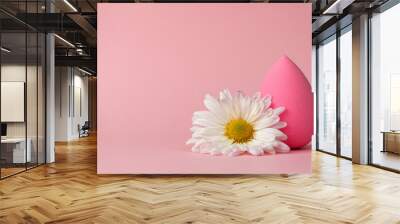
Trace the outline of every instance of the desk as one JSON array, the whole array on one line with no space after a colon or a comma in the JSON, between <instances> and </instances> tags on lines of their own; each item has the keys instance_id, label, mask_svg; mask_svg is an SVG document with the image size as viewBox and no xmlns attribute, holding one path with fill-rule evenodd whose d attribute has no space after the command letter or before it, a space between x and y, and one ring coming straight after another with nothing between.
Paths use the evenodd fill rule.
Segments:
<instances>
[{"instance_id":1,"label":"desk","mask_svg":"<svg viewBox=\"0 0 400 224\"><path fill-rule=\"evenodd\" d=\"M383 151L381 152L390 152L398 154L400 154L400 132L396 131L384 131L383 134Z\"/></svg>"},{"instance_id":2,"label":"desk","mask_svg":"<svg viewBox=\"0 0 400 224\"><path fill-rule=\"evenodd\" d=\"M2 150L1 155L2 153L2 159L3 159L8 163L12 163L16 164L28 162L31 162L32 155L31 152L31 145L32 143L30 138L27 138L27 142L26 153L25 150L25 138L8 138L4 139L1 139Z\"/></svg>"}]
</instances>

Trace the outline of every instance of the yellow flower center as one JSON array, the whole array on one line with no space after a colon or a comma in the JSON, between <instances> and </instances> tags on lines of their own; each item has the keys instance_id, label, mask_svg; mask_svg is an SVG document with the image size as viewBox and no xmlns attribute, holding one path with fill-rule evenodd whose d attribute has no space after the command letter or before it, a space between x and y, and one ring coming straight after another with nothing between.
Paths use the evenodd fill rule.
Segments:
<instances>
[{"instance_id":1,"label":"yellow flower center","mask_svg":"<svg viewBox=\"0 0 400 224\"><path fill-rule=\"evenodd\" d=\"M246 143L250 141L254 138L254 128L252 124L241 118L237 118L239 119L233 119L226 124L225 127L225 135L228 139L233 140L234 143L240 143L238 144Z\"/></svg>"}]
</instances>

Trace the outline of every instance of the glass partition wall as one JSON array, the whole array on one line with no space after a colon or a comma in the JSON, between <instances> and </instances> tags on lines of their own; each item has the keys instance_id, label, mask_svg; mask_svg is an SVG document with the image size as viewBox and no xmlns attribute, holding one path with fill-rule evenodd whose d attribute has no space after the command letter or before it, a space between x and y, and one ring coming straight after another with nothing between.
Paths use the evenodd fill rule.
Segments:
<instances>
[{"instance_id":1,"label":"glass partition wall","mask_svg":"<svg viewBox=\"0 0 400 224\"><path fill-rule=\"evenodd\" d=\"M351 25L350 25L318 44L316 52L317 64L317 114L317 129L316 148L320 151L350 159L352 155L351 139L352 127L352 65L352 44Z\"/></svg>"},{"instance_id":2,"label":"glass partition wall","mask_svg":"<svg viewBox=\"0 0 400 224\"><path fill-rule=\"evenodd\" d=\"M0 62L1 70L0 77L0 103L1 138L0 151L0 178L2 179L15 174L45 163L45 57L45 34L38 31L23 22L14 20L9 14L0 12L0 43L1 51ZM34 12L39 9L39 1L32 2L20 1L17 6L25 12Z\"/></svg>"}]
</instances>

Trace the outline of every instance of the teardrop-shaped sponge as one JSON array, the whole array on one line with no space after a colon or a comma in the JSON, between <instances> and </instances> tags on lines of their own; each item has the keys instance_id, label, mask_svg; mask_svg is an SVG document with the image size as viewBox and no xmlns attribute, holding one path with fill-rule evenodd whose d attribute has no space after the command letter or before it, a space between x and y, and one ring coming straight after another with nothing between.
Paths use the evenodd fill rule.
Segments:
<instances>
[{"instance_id":1,"label":"teardrop-shaped sponge","mask_svg":"<svg viewBox=\"0 0 400 224\"><path fill-rule=\"evenodd\" d=\"M313 96L311 86L303 73L293 61L286 56L283 56L270 68L262 84L261 91L262 95L272 95L272 107L276 108L282 106L287 109L281 114L281 120L287 122L287 127L281 130L289 137L285 143L292 148L300 148L310 143L313 135Z\"/></svg>"}]
</instances>

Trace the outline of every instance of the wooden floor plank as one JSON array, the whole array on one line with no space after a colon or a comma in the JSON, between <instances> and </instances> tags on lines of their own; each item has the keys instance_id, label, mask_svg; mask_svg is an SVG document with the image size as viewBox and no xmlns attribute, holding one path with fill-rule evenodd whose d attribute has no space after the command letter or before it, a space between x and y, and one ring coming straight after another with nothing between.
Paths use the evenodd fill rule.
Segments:
<instances>
[{"instance_id":1,"label":"wooden floor plank","mask_svg":"<svg viewBox=\"0 0 400 224\"><path fill-rule=\"evenodd\" d=\"M43 166L0 181L0 223L175 223L327 223L400 223L400 175L368 166L355 165L348 161L318 152L313 152L313 173L309 175L292 175L288 176L272 175L145 175L96 175L96 137L92 136L76 141L56 145L56 163Z\"/></svg>"}]
</instances>

